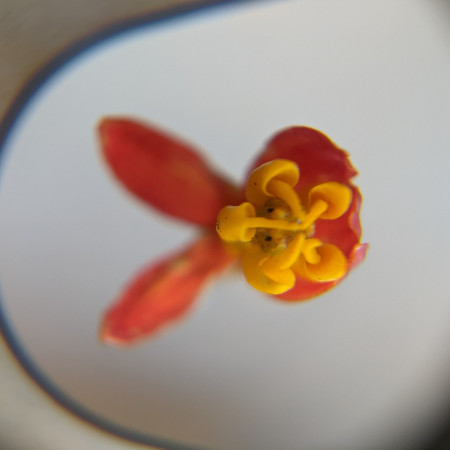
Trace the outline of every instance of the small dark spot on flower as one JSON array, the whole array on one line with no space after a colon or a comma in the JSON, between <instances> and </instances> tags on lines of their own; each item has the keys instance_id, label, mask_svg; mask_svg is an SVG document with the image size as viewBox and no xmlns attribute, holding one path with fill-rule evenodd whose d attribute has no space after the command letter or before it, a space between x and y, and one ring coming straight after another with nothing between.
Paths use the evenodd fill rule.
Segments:
<instances>
[{"instance_id":1,"label":"small dark spot on flower","mask_svg":"<svg viewBox=\"0 0 450 450\"><path fill-rule=\"evenodd\" d=\"M272 240L272 236L268 235L263 239L268 242Z\"/></svg>"},{"instance_id":2,"label":"small dark spot on flower","mask_svg":"<svg viewBox=\"0 0 450 450\"><path fill-rule=\"evenodd\" d=\"M267 212L270 213L272 213L274 210L274 208L267 208Z\"/></svg>"}]
</instances>

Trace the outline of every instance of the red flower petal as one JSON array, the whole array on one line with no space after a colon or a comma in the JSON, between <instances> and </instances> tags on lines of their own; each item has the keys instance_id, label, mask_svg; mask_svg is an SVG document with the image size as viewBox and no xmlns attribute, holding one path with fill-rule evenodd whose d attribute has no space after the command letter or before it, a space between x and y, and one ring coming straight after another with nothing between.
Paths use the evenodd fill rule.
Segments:
<instances>
[{"instance_id":1,"label":"red flower petal","mask_svg":"<svg viewBox=\"0 0 450 450\"><path fill-rule=\"evenodd\" d=\"M254 163L250 171L264 163L279 158L291 160L297 164L300 170L300 180L295 190L303 190L304 188L329 181L334 181L346 184L357 173L348 159L347 153L339 148L325 135L319 131L308 127L302 127L299 126L286 129L278 133L271 139L262 153Z\"/></svg>"},{"instance_id":2,"label":"red flower petal","mask_svg":"<svg viewBox=\"0 0 450 450\"><path fill-rule=\"evenodd\" d=\"M104 156L116 177L138 198L166 213L181 219L204 226L211 226L215 224L218 211L225 205L239 203L241 194L226 180L212 171L207 164L192 147L154 128L150 128L132 120L108 118L99 123L99 132Z\"/></svg>"},{"instance_id":3,"label":"red flower petal","mask_svg":"<svg viewBox=\"0 0 450 450\"><path fill-rule=\"evenodd\" d=\"M211 277L219 274L235 260L235 256L231 255L215 234L208 233L186 249L144 269L137 277L125 290L114 306L106 312L102 325L100 335L101 340L108 343L121 344L131 344L157 331L164 325L182 317L188 310L204 285Z\"/></svg>"}]
</instances>

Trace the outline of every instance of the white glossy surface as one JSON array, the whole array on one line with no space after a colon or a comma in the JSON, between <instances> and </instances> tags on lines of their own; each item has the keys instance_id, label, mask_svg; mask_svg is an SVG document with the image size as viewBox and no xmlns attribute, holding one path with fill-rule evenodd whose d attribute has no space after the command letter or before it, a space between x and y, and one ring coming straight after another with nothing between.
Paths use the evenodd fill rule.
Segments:
<instances>
[{"instance_id":1,"label":"white glossy surface","mask_svg":"<svg viewBox=\"0 0 450 450\"><path fill-rule=\"evenodd\" d=\"M96 413L138 431L214 448L305 448L332 449L396 448L413 441L436 420L449 389L450 361L446 351L449 337L450 293L446 275L450 247L448 203L450 88L449 38L434 6L425 2L283 1L217 10L126 34L94 48L49 79L21 117L9 142L0 185L0 278L6 314L29 355L58 387ZM99 159L93 128L100 116L119 113L153 121L205 148L210 159L238 181L264 142L275 131L290 124L305 124L321 129L348 151L361 174L357 181L365 197L363 212L364 240L372 244L367 261L338 288L315 301L296 305L279 304L252 291L239 276L222 279L205 291L195 311L185 321L139 347L127 351L105 348L96 342L96 329L102 311L133 272L147 261L189 240L196 231L149 212L118 188Z\"/></svg>"}]
</instances>

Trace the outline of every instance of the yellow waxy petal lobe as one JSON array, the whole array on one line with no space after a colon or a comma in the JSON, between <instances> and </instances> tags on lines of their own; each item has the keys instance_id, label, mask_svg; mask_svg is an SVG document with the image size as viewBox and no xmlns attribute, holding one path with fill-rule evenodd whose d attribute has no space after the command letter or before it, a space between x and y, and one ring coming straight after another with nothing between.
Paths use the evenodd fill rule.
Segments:
<instances>
[{"instance_id":1,"label":"yellow waxy petal lobe","mask_svg":"<svg viewBox=\"0 0 450 450\"><path fill-rule=\"evenodd\" d=\"M334 245L330 244L323 244L316 247L311 246L308 250L303 252L302 256L294 266L293 269L299 275L310 280L320 282L325 282L337 280L343 276L344 276L347 271L347 259L340 249Z\"/></svg>"},{"instance_id":2,"label":"yellow waxy petal lobe","mask_svg":"<svg viewBox=\"0 0 450 450\"><path fill-rule=\"evenodd\" d=\"M295 274L290 270L281 271L279 270L274 273L266 272L262 270L262 267L269 257L261 250L259 246L254 245L250 245L242 255L242 265L245 276L249 284L256 289L266 293L276 295L285 292L293 287L295 283Z\"/></svg>"},{"instance_id":3,"label":"yellow waxy petal lobe","mask_svg":"<svg viewBox=\"0 0 450 450\"><path fill-rule=\"evenodd\" d=\"M219 235L224 241L231 242L239 241L244 242L250 241L255 236L255 228L252 228L246 225L249 218L255 217L255 210L252 204L247 202L245 202L238 206L226 206L220 211L217 218L216 229Z\"/></svg>"},{"instance_id":4,"label":"yellow waxy petal lobe","mask_svg":"<svg viewBox=\"0 0 450 450\"><path fill-rule=\"evenodd\" d=\"M305 241L303 248L303 256L306 261L311 264L316 264L320 262L320 256L318 252L318 248L322 245L322 243L319 239L311 238Z\"/></svg>"},{"instance_id":5,"label":"yellow waxy petal lobe","mask_svg":"<svg viewBox=\"0 0 450 450\"><path fill-rule=\"evenodd\" d=\"M282 200L287 204L291 211L291 214L298 219L304 219L305 214L299 200L298 196L289 184L283 181L276 179L272 179L267 186L267 191L274 196Z\"/></svg>"},{"instance_id":6,"label":"yellow waxy petal lobe","mask_svg":"<svg viewBox=\"0 0 450 450\"><path fill-rule=\"evenodd\" d=\"M283 182L293 187L297 184L300 174L297 165L291 161L279 159L263 164L252 172L246 186L246 197L249 202L259 206L263 205L269 197L274 197L274 195L268 188L269 183L275 179Z\"/></svg>"},{"instance_id":7,"label":"yellow waxy petal lobe","mask_svg":"<svg viewBox=\"0 0 450 450\"><path fill-rule=\"evenodd\" d=\"M311 189L309 194L310 200L310 204L313 205L321 201L325 202L327 206L326 210L320 214L319 218L329 220L338 218L346 212L352 200L352 193L349 187L337 182L328 182L316 186Z\"/></svg>"},{"instance_id":8,"label":"yellow waxy petal lobe","mask_svg":"<svg viewBox=\"0 0 450 450\"><path fill-rule=\"evenodd\" d=\"M261 268L263 274L267 276L271 281L272 283L276 283L278 286L276 289L280 288L280 293L282 293L289 289L293 287L295 283L295 275L293 271L289 269L285 269L283 270L279 269L273 270L267 270L264 263ZM263 292L270 293L274 293L265 291Z\"/></svg>"}]
</instances>

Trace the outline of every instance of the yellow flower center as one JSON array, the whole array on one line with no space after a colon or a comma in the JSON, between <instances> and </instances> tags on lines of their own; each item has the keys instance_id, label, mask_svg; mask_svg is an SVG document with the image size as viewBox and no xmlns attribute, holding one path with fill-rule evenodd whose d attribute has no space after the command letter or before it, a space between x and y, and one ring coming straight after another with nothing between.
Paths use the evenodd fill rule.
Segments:
<instances>
[{"instance_id":1,"label":"yellow flower center","mask_svg":"<svg viewBox=\"0 0 450 450\"><path fill-rule=\"evenodd\" d=\"M334 245L323 243L314 237L315 221L319 219L332 220L338 218L346 212L352 199L352 193L349 187L336 182L328 182L314 186L309 193L309 205L304 206L294 189L300 177L298 166L290 160L277 159L260 166L251 173L245 190L247 201L238 206L227 206L219 212L217 220L217 231L222 240L237 244L242 250L242 265L247 281L255 288L269 294L280 294L294 287L296 275L317 282L333 281L339 279L346 273L347 261L341 250Z\"/></svg>"}]
</instances>

